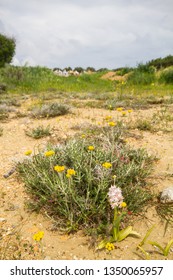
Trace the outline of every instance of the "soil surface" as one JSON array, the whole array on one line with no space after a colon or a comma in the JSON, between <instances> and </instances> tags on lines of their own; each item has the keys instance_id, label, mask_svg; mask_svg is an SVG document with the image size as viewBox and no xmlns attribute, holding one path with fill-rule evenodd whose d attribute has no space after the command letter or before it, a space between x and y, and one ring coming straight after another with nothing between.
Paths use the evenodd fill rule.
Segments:
<instances>
[{"instance_id":1,"label":"soil surface","mask_svg":"<svg viewBox=\"0 0 173 280\"><path fill-rule=\"evenodd\" d=\"M27 116L20 118L14 118L14 113L10 113L10 117L7 122L2 122L3 134L0 138L0 155L1 155L0 168L0 244L4 252L1 257L6 259L10 258L8 251L11 249L19 255L15 258L24 259L47 259L86 260L97 259L101 260L108 259L131 260L136 260L146 258L141 252L136 251L136 247L139 243L141 239L130 237L119 243L113 251L109 252L105 250L100 251L96 251L92 245L93 238L87 236L81 231L68 235L57 230L55 230L53 221L48 217L47 213L37 213L29 211L25 206L25 203L29 198L25 191L23 184L17 176L16 172L7 178L2 177L12 169L16 162L23 159L25 150L36 150L45 147L47 142L52 141L57 142L77 132L74 128L77 126L82 128L84 124L95 124L102 121L105 116L109 115L116 117L119 112L100 109L89 109L82 108L73 110L72 114L67 115L50 119L34 120ZM137 147L145 147L149 153L156 155L160 159L155 163L152 175L147 181L152 183L152 191L158 195L165 187L173 186L173 132L165 133L161 131L154 133L147 131L140 131L136 129L133 132L135 136L127 139L130 145ZM143 237L148 229L154 224L156 228L152 231L150 239L159 243L164 247L169 240L173 238L173 229L169 225L164 237L164 228L165 224L159 218L153 205L146 210L146 218L138 216L132 225L134 230L138 231ZM49 125L54 128L52 136L36 140L26 136L25 131L28 127L36 127L39 125ZM150 245L146 245L150 253L150 259L173 259L173 249L166 258ZM35 245L32 236L38 231L44 231L41 252L39 246ZM147 116L159 108L158 106L144 111L140 110L134 111L132 117Z\"/></svg>"}]
</instances>

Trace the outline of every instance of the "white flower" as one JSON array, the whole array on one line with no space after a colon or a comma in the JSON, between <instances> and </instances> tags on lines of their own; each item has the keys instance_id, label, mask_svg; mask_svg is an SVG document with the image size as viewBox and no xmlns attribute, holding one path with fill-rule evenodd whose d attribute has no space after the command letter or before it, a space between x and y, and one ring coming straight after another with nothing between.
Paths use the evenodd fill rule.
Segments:
<instances>
[{"instance_id":1,"label":"white flower","mask_svg":"<svg viewBox=\"0 0 173 280\"><path fill-rule=\"evenodd\" d=\"M112 208L113 210L116 207L120 206L121 202L122 203L124 198L123 198L121 189L117 187L114 185L110 187L108 193L109 201Z\"/></svg>"}]
</instances>

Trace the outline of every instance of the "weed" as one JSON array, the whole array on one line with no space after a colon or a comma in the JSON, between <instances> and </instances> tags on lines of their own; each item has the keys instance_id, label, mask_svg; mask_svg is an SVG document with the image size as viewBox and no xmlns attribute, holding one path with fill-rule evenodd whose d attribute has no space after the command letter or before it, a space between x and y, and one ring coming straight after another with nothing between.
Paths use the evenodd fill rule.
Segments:
<instances>
[{"instance_id":1,"label":"weed","mask_svg":"<svg viewBox=\"0 0 173 280\"><path fill-rule=\"evenodd\" d=\"M0 105L0 120L3 120L8 119L9 115L9 108L5 105Z\"/></svg>"},{"instance_id":2,"label":"weed","mask_svg":"<svg viewBox=\"0 0 173 280\"><path fill-rule=\"evenodd\" d=\"M26 135L35 139L38 139L51 135L51 130L49 124L48 126L44 128L43 125L41 125L37 127L32 129L31 131L29 130L27 130L25 131Z\"/></svg>"},{"instance_id":3,"label":"weed","mask_svg":"<svg viewBox=\"0 0 173 280\"><path fill-rule=\"evenodd\" d=\"M168 255L170 251L170 249L173 243L173 239L170 240L165 247L162 247L158 242L154 241L152 241L148 240L149 237L155 226L155 225L151 227L147 232L142 241L138 244L137 249L137 250L139 249L143 252L147 259L151 259L149 257L148 251L147 253L146 251L142 246L146 244L149 244L153 246L158 248L159 250L164 256L168 256Z\"/></svg>"},{"instance_id":4,"label":"weed","mask_svg":"<svg viewBox=\"0 0 173 280\"><path fill-rule=\"evenodd\" d=\"M139 130L147 131L151 131L152 130L152 126L151 121L144 119L146 120L142 119L139 119L138 121L137 119L136 126Z\"/></svg>"},{"instance_id":5,"label":"weed","mask_svg":"<svg viewBox=\"0 0 173 280\"><path fill-rule=\"evenodd\" d=\"M33 235L33 240L35 241L30 241L21 237L21 230L19 227L15 230L11 230L11 234L3 234L2 237L0 233L1 240L0 238L0 259L3 260L27 260L29 259L34 260L43 259L44 257L43 247L42 240L37 238L41 237L41 232L39 232Z\"/></svg>"},{"instance_id":6,"label":"weed","mask_svg":"<svg viewBox=\"0 0 173 280\"><path fill-rule=\"evenodd\" d=\"M156 207L156 210L158 214L161 218L165 220L169 223L173 223L173 203L169 202L171 203L158 203Z\"/></svg>"}]
</instances>

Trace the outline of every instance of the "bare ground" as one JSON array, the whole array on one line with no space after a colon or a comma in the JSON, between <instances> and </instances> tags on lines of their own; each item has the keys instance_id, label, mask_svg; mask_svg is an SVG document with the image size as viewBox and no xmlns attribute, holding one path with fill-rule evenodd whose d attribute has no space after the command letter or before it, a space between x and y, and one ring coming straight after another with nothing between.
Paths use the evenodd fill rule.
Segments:
<instances>
[{"instance_id":1,"label":"bare ground","mask_svg":"<svg viewBox=\"0 0 173 280\"><path fill-rule=\"evenodd\" d=\"M58 230L54 230L53 221L48 217L46 213L35 213L28 211L25 207L25 203L29 198L24 189L23 184L17 177L16 173L5 179L3 175L9 171L18 160L22 159L25 151L29 149L36 150L45 146L48 141L57 141L75 133L73 127L77 125L82 126L87 123L96 123L101 122L106 115L117 116L117 112L100 109L83 109L74 109L72 114L47 120L33 120L28 117L15 119L12 113L9 121L1 124L3 128L3 136L0 137L0 153L1 157L0 166L0 227L0 243L3 253L1 253L2 257L7 259L10 258L8 251L10 251L10 245L13 253L18 252L18 259L66 259L70 260L79 259L85 260L96 259L117 259L128 260L141 259L144 257L141 253L136 251L136 247L140 240L132 237L118 243L116 249L110 252L104 251L95 251L92 245L91 238L84 235L82 231L69 235L60 233ZM138 147L145 147L149 153L159 156L159 161L155 164L152 176L148 179L153 182L152 191L157 194L166 187L173 185L173 133L164 133L160 131L156 133L146 132L141 132L135 129L133 132L137 137L129 137L128 141L131 146ZM153 204L146 212L146 218L139 217L134 220L133 228L143 236L154 223L156 226L151 235L151 240L155 240L164 246L173 236L172 226L169 226L164 237L164 225L159 218ZM55 128L52 137L35 140L25 135L25 130L28 126L33 128L39 124L48 125ZM43 230L45 234L42 242L43 246L42 252L34 245L33 250L29 249L33 243L32 235L39 230ZM158 253L152 246L150 255L151 259L173 259L173 251L166 257ZM132 117L149 115L159 107L143 111L135 111ZM27 243L28 248L23 245ZM18 236L17 242L16 235Z\"/></svg>"}]
</instances>

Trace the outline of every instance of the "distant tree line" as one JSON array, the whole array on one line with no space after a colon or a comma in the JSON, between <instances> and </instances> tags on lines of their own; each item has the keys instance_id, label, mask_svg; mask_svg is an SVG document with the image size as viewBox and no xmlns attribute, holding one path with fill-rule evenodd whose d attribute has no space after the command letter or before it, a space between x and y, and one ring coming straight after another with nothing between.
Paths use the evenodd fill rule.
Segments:
<instances>
[{"instance_id":1,"label":"distant tree line","mask_svg":"<svg viewBox=\"0 0 173 280\"><path fill-rule=\"evenodd\" d=\"M148 66L154 66L157 70L171 66L173 66L173 56L171 55L169 55L163 58L160 58L154 59L150 61L148 63L147 62Z\"/></svg>"}]
</instances>

